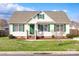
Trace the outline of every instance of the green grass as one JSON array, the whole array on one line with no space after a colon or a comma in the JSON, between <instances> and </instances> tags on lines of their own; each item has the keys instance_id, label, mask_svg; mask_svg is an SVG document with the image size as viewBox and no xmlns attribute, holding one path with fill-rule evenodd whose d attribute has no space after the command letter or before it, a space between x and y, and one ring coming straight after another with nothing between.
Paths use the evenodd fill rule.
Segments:
<instances>
[{"instance_id":1,"label":"green grass","mask_svg":"<svg viewBox=\"0 0 79 59\"><path fill-rule=\"evenodd\" d=\"M30 41L20 40L12 39L8 39L8 37L0 37L0 51L72 51L70 50L74 51L77 50L75 51L79 51L79 41L71 40L67 40L59 41L55 40L47 41Z\"/></svg>"}]
</instances>

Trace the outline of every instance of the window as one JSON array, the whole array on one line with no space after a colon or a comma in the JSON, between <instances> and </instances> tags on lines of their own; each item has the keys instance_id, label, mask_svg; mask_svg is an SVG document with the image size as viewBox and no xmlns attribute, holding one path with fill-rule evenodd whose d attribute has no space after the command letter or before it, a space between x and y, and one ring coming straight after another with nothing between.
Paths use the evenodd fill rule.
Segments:
<instances>
[{"instance_id":1,"label":"window","mask_svg":"<svg viewBox=\"0 0 79 59\"><path fill-rule=\"evenodd\" d=\"M43 25L38 24L38 31L43 31Z\"/></svg>"},{"instance_id":2,"label":"window","mask_svg":"<svg viewBox=\"0 0 79 59\"><path fill-rule=\"evenodd\" d=\"M66 30L66 25L64 24L58 24L60 25L55 24L54 27L54 31L61 31L65 32Z\"/></svg>"},{"instance_id":3,"label":"window","mask_svg":"<svg viewBox=\"0 0 79 59\"><path fill-rule=\"evenodd\" d=\"M62 25L60 25L60 31L61 31L65 32L66 30L66 25L64 24Z\"/></svg>"},{"instance_id":4,"label":"window","mask_svg":"<svg viewBox=\"0 0 79 59\"><path fill-rule=\"evenodd\" d=\"M60 25L60 31L64 31L64 26L62 25Z\"/></svg>"},{"instance_id":5,"label":"window","mask_svg":"<svg viewBox=\"0 0 79 59\"><path fill-rule=\"evenodd\" d=\"M16 31L18 31L18 24L13 24L13 32Z\"/></svg>"},{"instance_id":6,"label":"window","mask_svg":"<svg viewBox=\"0 0 79 59\"><path fill-rule=\"evenodd\" d=\"M44 19L44 14L37 14L38 19Z\"/></svg>"},{"instance_id":7,"label":"window","mask_svg":"<svg viewBox=\"0 0 79 59\"><path fill-rule=\"evenodd\" d=\"M46 24L45 26L45 24L41 25L39 23L38 27L38 31L50 31L50 24Z\"/></svg>"},{"instance_id":8,"label":"window","mask_svg":"<svg viewBox=\"0 0 79 59\"><path fill-rule=\"evenodd\" d=\"M19 24L19 31L25 32L24 31L24 24Z\"/></svg>"},{"instance_id":9,"label":"window","mask_svg":"<svg viewBox=\"0 0 79 59\"><path fill-rule=\"evenodd\" d=\"M44 25L43 28L44 28L43 31L48 31L48 25Z\"/></svg>"},{"instance_id":10,"label":"window","mask_svg":"<svg viewBox=\"0 0 79 59\"><path fill-rule=\"evenodd\" d=\"M24 24L13 24L13 32L16 31L22 31L23 33L24 29Z\"/></svg>"},{"instance_id":11,"label":"window","mask_svg":"<svg viewBox=\"0 0 79 59\"><path fill-rule=\"evenodd\" d=\"M59 25L56 25L55 23L54 27L54 31L59 31Z\"/></svg>"},{"instance_id":12,"label":"window","mask_svg":"<svg viewBox=\"0 0 79 59\"><path fill-rule=\"evenodd\" d=\"M36 17L37 16L32 17L35 19Z\"/></svg>"}]
</instances>

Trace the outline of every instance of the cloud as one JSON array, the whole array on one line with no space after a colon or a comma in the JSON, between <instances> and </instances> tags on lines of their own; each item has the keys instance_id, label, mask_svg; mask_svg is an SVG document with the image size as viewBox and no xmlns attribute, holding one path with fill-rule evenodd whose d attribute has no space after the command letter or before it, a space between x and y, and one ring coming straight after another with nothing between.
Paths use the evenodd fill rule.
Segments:
<instances>
[{"instance_id":1,"label":"cloud","mask_svg":"<svg viewBox=\"0 0 79 59\"><path fill-rule=\"evenodd\" d=\"M62 11L67 12L69 11L65 9Z\"/></svg>"},{"instance_id":2,"label":"cloud","mask_svg":"<svg viewBox=\"0 0 79 59\"><path fill-rule=\"evenodd\" d=\"M67 12L69 11L65 9L63 10L51 10L54 11L62 11Z\"/></svg>"},{"instance_id":3,"label":"cloud","mask_svg":"<svg viewBox=\"0 0 79 59\"><path fill-rule=\"evenodd\" d=\"M5 16L9 16L15 11L36 11L34 9L27 7L22 6L18 4L10 4L6 3L8 4L0 4L0 18L6 18L4 17L8 18Z\"/></svg>"},{"instance_id":4,"label":"cloud","mask_svg":"<svg viewBox=\"0 0 79 59\"><path fill-rule=\"evenodd\" d=\"M59 11L57 10L51 10L54 11Z\"/></svg>"}]
</instances>

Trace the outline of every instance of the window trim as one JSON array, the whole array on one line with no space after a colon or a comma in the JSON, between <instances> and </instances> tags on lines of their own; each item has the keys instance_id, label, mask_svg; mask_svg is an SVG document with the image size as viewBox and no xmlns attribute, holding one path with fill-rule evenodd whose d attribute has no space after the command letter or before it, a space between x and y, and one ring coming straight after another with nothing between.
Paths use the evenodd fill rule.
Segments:
<instances>
[{"instance_id":1,"label":"window trim","mask_svg":"<svg viewBox=\"0 0 79 59\"><path fill-rule=\"evenodd\" d=\"M45 18L44 14L37 14L38 19L44 19Z\"/></svg>"},{"instance_id":2,"label":"window trim","mask_svg":"<svg viewBox=\"0 0 79 59\"><path fill-rule=\"evenodd\" d=\"M41 32L47 31L45 32L50 32L50 24L38 24L38 31L43 31ZM39 30L39 25L43 26L41 28L43 29ZM47 27L46 28L46 26L47 26ZM45 29L46 29L46 30L45 31Z\"/></svg>"},{"instance_id":3,"label":"window trim","mask_svg":"<svg viewBox=\"0 0 79 59\"><path fill-rule=\"evenodd\" d=\"M24 24L18 24L19 26L19 32L24 32ZM23 25L23 30L22 28L23 31L20 30L20 25Z\"/></svg>"},{"instance_id":4,"label":"window trim","mask_svg":"<svg viewBox=\"0 0 79 59\"><path fill-rule=\"evenodd\" d=\"M13 32L17 32L18 30L18 24L14 24L13 25ZM17 27L15 26L17 25ZM17 29L16 31L16 27ZM15 28L15 29L14 29L14 28Z\"/></svg>"},{"instance_id":5,"label":"window trim","mask_svg":"<svg viewBox=\"0 0 79 59\"><path fill-rule=\"evenodd\" d=\"M24 24L17 24L13 24L13 32L24 32ZM23 25L23 31L20 31L20 26L18 25ZM16 25L18 26L16 27L15 28L17 28L17 30L15 29L14 31L14 27Z\"/></svg>"},{"instance_id":6,"label":"window trim","mask_svg":"<svg viewBox=\"0 0 79 59\"><path fill-rule=\"evenodd\" d=\"M65 32L66 32L66 24L54 24L54 32L60 31ZM58 25L60 27L55 26ZM63 25L63 26L62 27L62 25ZM63 29L62 30L62 28L63 28ZM56 30L57 29L59 30Z\"/></svg>"}]
</instances>

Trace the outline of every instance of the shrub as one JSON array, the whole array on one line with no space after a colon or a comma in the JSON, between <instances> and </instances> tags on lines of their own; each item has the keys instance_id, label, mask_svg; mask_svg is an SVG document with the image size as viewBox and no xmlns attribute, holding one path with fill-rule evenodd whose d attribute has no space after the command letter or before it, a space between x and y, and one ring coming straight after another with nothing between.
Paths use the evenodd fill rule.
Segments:
<instances>
[{"instance_id":1,"label":"shrub","mask_svg":"<svg viewBox=\"0 0 79 59\"><path fill-rule=\"evenodd\" d=\"M53 36L52 34L52 38L55 38L54 34Z\"/></svg>"},{"instance_id":2,"label":"shrub","mask_svg":"<svg viewBox=\"0 0 79 59\"><path fill-rule=\"evenodd\" d=\"M79 35L69 34L67 34L66 37L69 38L79 37Z\"/></svg>"},{"instance_id":3,"label":"shrub","mask_svg":"<svg viewBox=\"0 0 79 59\"><path fill-rule=\"evenodd\" d=\"M12 39L17 38L15 36L11 35L7 36L10 38L8 39Z\"/></svg>"}]
</instances>

